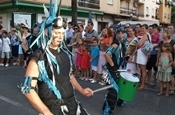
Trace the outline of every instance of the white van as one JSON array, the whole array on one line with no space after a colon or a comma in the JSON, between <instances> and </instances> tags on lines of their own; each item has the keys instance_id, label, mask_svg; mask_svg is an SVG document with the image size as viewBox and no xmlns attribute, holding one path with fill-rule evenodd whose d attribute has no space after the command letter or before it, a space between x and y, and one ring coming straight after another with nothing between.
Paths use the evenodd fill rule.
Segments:
<instances>
[{"instance_id":1,"label":"white van","mask_svg":"<svg viewBox=\"0 0 175 115\"><path fill-rule=\"evenodd\" d=\"M117 28L119 28L123 30L125 29L125 24L129 23L132 25L130 26L134 28L136 25L137 24L142 24L140 25L147 24L149 26L155 24L157 24L159 27L159 23L160 24L158 20L154 20L156 21L122 21L117 24Z\"/></svg>"}]
</instances>

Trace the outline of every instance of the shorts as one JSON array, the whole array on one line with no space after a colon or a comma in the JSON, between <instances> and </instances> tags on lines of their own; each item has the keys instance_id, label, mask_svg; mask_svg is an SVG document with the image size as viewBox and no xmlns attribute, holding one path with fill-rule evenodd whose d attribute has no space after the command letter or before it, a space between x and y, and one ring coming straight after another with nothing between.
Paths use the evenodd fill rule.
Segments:
<instances>
[{"instance_id":1,"label":"shorts","mask_svg":"<svg viewBox=\"0 0 175 115\"><path fill-rule=\"evenodd\" d=\"M95 66L91 65L91 70L96 71L97 71L97 66Z\"/></svg>"},{"instance_id":2,"label":"shorts","mask_svg":"<svg viewBox=\"0 0 175 115\"><path fill-rule=\"evenodd\" d=\"M10 52L2 52L1 57L1 58L5 58L6 57L8 59L10 59Z\"/></svg>"},{"instance_id":3,"label":"shorts","mask_svg":"<svg viewBox=\"0 0 175 115\"><path fill-rule=\"evenodd\" d=\"M153 67L154 71L157 71L156 63L157 61L157 55L150 55L150 59L149 57L146 67L147 70L152 70Z\"/></svg>"}]
</instances>

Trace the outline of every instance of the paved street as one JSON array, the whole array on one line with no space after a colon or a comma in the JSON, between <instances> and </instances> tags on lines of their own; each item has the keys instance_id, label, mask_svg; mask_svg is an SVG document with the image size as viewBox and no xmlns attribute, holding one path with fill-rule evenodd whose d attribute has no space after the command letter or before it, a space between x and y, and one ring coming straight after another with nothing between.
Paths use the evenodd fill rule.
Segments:
<instances>
[{"instance_id":1,"label":"paved street","mask_svg":"<svg viewBox=\"0 0 175 115\"><path fill-rule=\"evenodd\" d=\"M25 98L21 93L19 88L17 88L17 85L21 83L24 79L24 71L26 70L20 67L11 66L7 68L3 67L0 67L0 115L38 115L37 111L33 109ZM137 91L137 93L134 101L131 102L127 102L126 106L124 107L117 107L113 115L174 115L175 113L175 95L169 97L161 96L156 96L157 90L159 88L149 86L146 90L142 91ZM93 97L88 98L83 96L76 92L77 97L78 99L83 105L91 115L102 115L102 113L101 109L104 98L106 91L100 91L102 92L95 93ZM101 87L100 85L96 84L91 84L88 82L78 80L82 86L86 87L86 86L91 88L94 89Z\"/></svg>"}]
</instances>

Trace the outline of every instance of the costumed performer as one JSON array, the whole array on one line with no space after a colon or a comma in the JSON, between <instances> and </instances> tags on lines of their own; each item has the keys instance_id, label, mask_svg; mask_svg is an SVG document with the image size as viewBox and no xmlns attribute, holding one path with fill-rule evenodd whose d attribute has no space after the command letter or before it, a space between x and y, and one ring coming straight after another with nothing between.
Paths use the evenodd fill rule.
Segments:
<instances>
[{"instance_id":1,"label":"costumed performer","mask_svg":"<svg viewBox=\"0 0 175 115\"><path fill-rule=\"evenodd\" d=\"M36 42L41 49L37 50L33 55L28 65L25 76L25 80L21 88L22 93L23 93L35 109L43 115L89 115L86 111L82 106L76 99L74 92L74 88L82 94L86 96L93 96L93 91L88 88L82 88L78 82L77 82L72 73L72 66L73 68L72 60L72 56L65 44L64 35L65 35L65 31L62 25L62 17L56 16L57 8L58 10L57 4L57 0L54 1L54 7L51 0L50 3L50 9L49 16L43 21L41 25L40 30L38 37L31 46L32 47ZM36 92L36 85L38 86L38 90ZM46 12L46 7L45 10Z\"/></svg>"}]
</instances>

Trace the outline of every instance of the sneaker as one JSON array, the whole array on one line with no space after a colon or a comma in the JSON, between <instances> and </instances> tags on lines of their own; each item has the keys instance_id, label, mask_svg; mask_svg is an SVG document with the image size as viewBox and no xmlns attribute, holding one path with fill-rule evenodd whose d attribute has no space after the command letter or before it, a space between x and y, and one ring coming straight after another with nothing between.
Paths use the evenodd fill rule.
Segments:
<instances>
[{"instance_id":1,"label":"sneaker","mask_svg":"<svg viewBox=\"0 0 175 115\"><path fill-rule=\"evenodd\" d=\"M18 64L14 62L13 65L17 65Z\"/></svg>"},{"instance_id":2,"label":"sneaker","mask_svg":"<svg viewBox=\"0 0 175 115\"><path fill-rule=\"evenodd\" d=\"M0 64L0 66L4 66L4 64Z\"/></svg>"},{"instance_id":3,"label":"sneaker","mask_svg":"<svg viewBox=\"0 0 175 115\"><path fill-rule=\"evenodd\" d=\"M91 83L96 83L97 81L96 80L92 80Z\"/></svg>"},{"instance_id":4,"label":"sneaker","mask_svg":"<svg viewBox=\"0 0 175 115\"><path fill-rule=\"evenodd\" d=\"M84 80L86 78L84 77L80 77L81 80Z\"/></svg>"},{"instance_id":5,"label":"sneaker","mask_svg":"<svg viewBox=\"0 0 175 115\"><path fill-rule=\"evenodd\" d=\"M95 80L93 78L89 78L89 81Z\"/></svg>"},{"instance_id":6,"label":"sneaker","mask_svg":"<svg viewBox=\"0 0 175 115\"><path fill-rule=\"evenodd\" d=\"M99 82L100 85L104 86L106 84L103 82Z\"/></svg>"},{"instance_id":7,"label":"sneaker","mask_svg":"<svg viewBox=\"0 0 175 115\"><path fill-rule=\"evenodd\" d=\"M5 66L6 67L10 66L9 65L8 62Z\"/></svg>"},{"instance_id":8,"label":"sneaker","mask_svg":"<svg viewBox=\"0 0 175 115\"><path fill-rule=\"evenodd\" d=\"M85 78L84 81L88 81L88 78Z\"/></svg>"}]
</instances>

